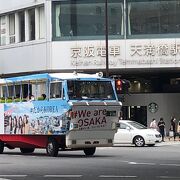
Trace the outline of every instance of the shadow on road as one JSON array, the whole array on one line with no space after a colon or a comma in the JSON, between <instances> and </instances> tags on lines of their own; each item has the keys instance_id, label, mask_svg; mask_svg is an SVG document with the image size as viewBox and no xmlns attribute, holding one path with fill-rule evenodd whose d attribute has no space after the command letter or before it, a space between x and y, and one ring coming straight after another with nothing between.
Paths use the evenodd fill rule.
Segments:
<instances>
[{"instance_id":1,"label":"shadow on road","mask_svg":"<svg viewBox=\"0 0 180 180\"><path fill-rule=\"evenodd\" d=\"M65 153L65 151L61 151L59 152L57 157L51 157L46 154L47 153L40 152L28 153L24 154L20 152L6 152L2 153L5 155L20 156L33 156L33 157L35 156L40 157L55 158L95 158L114 157L113 155L96 155L96 154L92 156L86 156L82 151L82 153L81 155L79 151L78 154L75 154L74 155L72 150L71 153L72 151L71 155L68 151L68 153ZM77 151L73 151L75 152L77 153Z\"/></svg>"}]
</instances>

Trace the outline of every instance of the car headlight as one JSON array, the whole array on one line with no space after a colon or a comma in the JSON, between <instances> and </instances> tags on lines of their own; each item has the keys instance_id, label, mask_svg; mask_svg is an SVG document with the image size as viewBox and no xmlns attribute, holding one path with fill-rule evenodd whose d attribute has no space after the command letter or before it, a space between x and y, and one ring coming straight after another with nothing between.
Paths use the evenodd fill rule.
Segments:
<instances>
[{"instance_id":1,"label":"car headlight","mask_svg":"<svg viewBox=\"0 0 180 180\"><path fill-rule=\"evenodd\" d=\"M161 134L155 134L156 138L161 138Z\"/></svg>"}]
</instances>

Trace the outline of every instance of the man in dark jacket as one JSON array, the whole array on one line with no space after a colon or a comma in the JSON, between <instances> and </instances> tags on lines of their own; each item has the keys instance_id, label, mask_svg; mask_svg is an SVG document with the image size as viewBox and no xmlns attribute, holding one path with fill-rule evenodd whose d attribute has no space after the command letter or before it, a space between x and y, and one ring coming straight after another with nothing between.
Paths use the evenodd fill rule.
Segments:
<instances>
[{"instance_id":1,"label":"man in dark jacket","mask_svg":"<svg viewBox=\"0 0 180 180\"><path fill-rule=\"evenodd\" d=\"M164 138L165 132L164 134L165 127L165 123L162 117L161 117L159 122L158 123L159 131L162 137L162 141L164 142Z\"/></svg>"}]
</instances>

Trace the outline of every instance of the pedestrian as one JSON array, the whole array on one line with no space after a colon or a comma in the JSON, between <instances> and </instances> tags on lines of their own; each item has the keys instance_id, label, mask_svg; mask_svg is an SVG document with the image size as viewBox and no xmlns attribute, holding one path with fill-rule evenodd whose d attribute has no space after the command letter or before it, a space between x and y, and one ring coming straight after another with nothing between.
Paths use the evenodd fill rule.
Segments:
<instances>
[{"instance_id":1,"label":"pedestrian","mask_svg":"<svg viewBox=\"0 0 180 180\"><path fill-rule=\"evenodd\" d=\"M155 118L153 118L150 124L150 128L158 130L156 129L158 128Z\"/></svg>"},{"instance_id":2,"label":"pedestrian","mask_svg":"<svg viewBox=\"0 0 180 180\"><path fill-rule=\"evenodd\" d=\"M180 119L177 126L177 131L179 138L179 142L180 140Z\"/></svg>"},{"instance_id":3,"label":"pedestrian","mask_svg":"<svg viewBox=\"0 0 180 180\"><path fill-rule=\"evenodd\" d=\"M46 94L43 94L41 95L43 100L47 99L46 98Z\"/></svg>"},{"instance_id":4,"label":"pedestrian","mask_svg":"<svg viewBox=\"0 0 180 180\"><path fill-rule=\"evenodd\" d=\"M162 117L161 117L159 122L158 123L159 131L162 137L162 142L164 142L165 130L165 123Z\"/></svg>"},{"instance_id":5,"label":"pedestrian","mask_svg":"<svg viewBox=\"0 0 180 180\"><path fill-rule=\"evenodd\" d=\"M175 122L176 120L174 116L172 117L171 118L170 124L169 135L169 139L170 141L171 137L173 137L175 142L176 135Z\"/></svg>"}]
</instances>

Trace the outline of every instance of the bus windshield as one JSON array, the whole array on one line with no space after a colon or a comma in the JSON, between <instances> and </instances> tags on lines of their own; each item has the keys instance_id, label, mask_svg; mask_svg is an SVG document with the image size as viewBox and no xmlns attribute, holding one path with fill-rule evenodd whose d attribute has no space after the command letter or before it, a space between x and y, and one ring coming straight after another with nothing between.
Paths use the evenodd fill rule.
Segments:
<instances>
[{"instance_id":1,"label":"bus windshield","mask_svg":"<svg viewBox=\"0 0 180 180\"><path fill-rule=\"evenodd\" d=\"M80 100L87 99L104 100L116 100L112 85L111 81L88 81L72 80L68 80L67 84L68 86L68 91L69 99L72 100Z\"/></svg>"}]
</instances>

